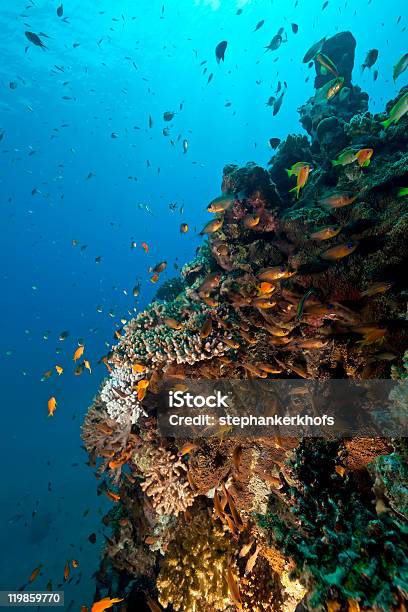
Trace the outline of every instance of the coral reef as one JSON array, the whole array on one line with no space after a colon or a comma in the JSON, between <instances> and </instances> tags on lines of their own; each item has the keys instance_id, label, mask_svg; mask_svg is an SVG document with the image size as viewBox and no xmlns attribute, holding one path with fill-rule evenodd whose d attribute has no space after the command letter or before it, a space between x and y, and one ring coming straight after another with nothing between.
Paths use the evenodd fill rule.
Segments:
<instances>
[{"instance_id":1,"label":"coral reef","mask_svg":"<svg viewBox=\"0 0 408 612\"><path fill-rule=\"evenodd\" d=\"M344 450L338 442L305 440L300 443L292 462L293 476L298 484L288 489L290 511L294 515L292 519L282 519L272 506L270 514L260 519L261 524L268 529L277 543L296 563L296 574L300 575L309 587L308 604L313 610L330 601L343 605L356 600L360 607L387 611L397 608L403 602L408 566L408 544L400 537L405 531L403 523L384 512L376 512L361 499L343 470Z\"/></svg>"},{"instance_id":2,"label":"coral reef","mask_svg":"<svg viewBox=\"0 0 408 612\"><path fill-rule=\"evenodd\" d=\"M335 64L341 79L321 70L321 62L316 62L316 93L300 110L300 119L309 136L292 134L281 142L267 170L253 163L225 166L221 184L222 196L211 202L212 218L201 233L206 237L193 260L183 266L179 277L161 285L153 302L125 325L110 353L103 360L110 373L86 415L82 432L84 444L101 481L99 488L116 504L103 521L110 529L99 578L101 588L118 583L129 601L186 612L230 612L234 609L284 611L404 611L406 603L408 484L406 439L376 436L334 440L270 437L234 438L227 427L206 438L200 430L194 439L166 437L157 428L161 403L160 386L164 381L182 389L188 379L272 380L393 379L397 382L389 398L395 421L406 430L408 329L406 321L406 288L408 213L398 190L407 184L408 115L384 130L384 121L405 87L380 115L368 113L368 96L351 82L355 44L352 34L344 32L322 42L321 52ZM256 409L264 409L261 395Z\"/></svg>"},{"instance_id":3,"label":"coral reef","mask_svg":"<svg viewBox=\"0 0 408 612\"><path fill-rule=\"evenodd\" d=\"M203 509L194 516L189 524L183 524L179 526L163 560L157 580L160 604L166 607L170 604L175 611L191 612L217 610L224 611L228 609L230 600L225 576L234 548L231 537L217 524L213 522L207 511Z\"/></svg>"}]
</instances>

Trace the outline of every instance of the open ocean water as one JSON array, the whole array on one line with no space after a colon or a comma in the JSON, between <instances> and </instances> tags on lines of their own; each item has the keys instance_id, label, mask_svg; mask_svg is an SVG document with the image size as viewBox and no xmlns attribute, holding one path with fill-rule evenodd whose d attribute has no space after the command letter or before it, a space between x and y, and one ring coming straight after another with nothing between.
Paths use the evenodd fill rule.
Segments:
<instances>
[{"instance_id":1,"label":"open ocean water","mask_svg":"<svg viewBox=\"0 0 408 612\"><path fill-rule=\"evenodd\" d=\"M207 0L139 0L64 0L62 10L60 0L2 0L0 4L0 83L1 303L2 475L0 515L0 590L14 590L24 585L35 567L44 566L31 588L45 589L50 579L54 588L63 583L63 570L68 559L80 562L64 585L66 609L72 599L74 611L92 600L94 589L92 574L96 571L103 542L101 519L111 502L96 493L97 484L81 447L80 424L107 370L99 361L114 341L113 334L136 311L149 304L162 280L175 276L202 241L198 233L207 219L206 204L218 193L224 164L253 161L265 166L273 154L267 139L302 131L296 110L313 92L314 71L301 61L306 51L317 39L350 29L357 41L354 81L370 94L370 111L379 113L407 80L406 72L394 86L392 67L406 50L406 7L404 2L329 0L325 8L322 0ZM73 354L81 342L91 369L75 376ZM274 95L279 81L288 88L277 116L265 102ZM166 259L168 266L157 285L151 282L149 268ZM288 38L277 51L264 51L281 26ZM375 67L360 72L368 50L375 48L380 52ZM219 41L228 41L224 62L217 63L214 50ZM54 417L47 417L47 401L53 396L58 401ZM36 33L46 50L30 41L24 32ZM180 232L180 223L188 223L188 233ZM133 297L133 288L140 286L140 295ZM163 114L175 113L169 122ZM96 544L88 540L96 532ZM59 377L55 365L64 369Z\"/></svg>"}]
</instances>

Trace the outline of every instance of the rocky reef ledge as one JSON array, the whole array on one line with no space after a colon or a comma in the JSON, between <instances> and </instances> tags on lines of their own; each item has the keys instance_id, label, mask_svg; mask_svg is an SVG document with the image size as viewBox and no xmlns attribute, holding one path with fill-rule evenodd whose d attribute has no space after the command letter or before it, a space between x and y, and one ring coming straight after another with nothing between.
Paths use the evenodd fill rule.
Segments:
<instances>
[{"instance_id":1,"label":"rocky reef ledge","mask_svg":"<svg viewBox=\"0 0 408 612\"><path fill-rule=\"evenodd\" d=\"M210 206L212 217L203 232L207 236L195 259L184 266L180 277L162 285L158 298L125 326L117 343L104 361L110 372L83 423L83 442L100 479L100 488L115 504L102 522L110 529L97 578L97 595L125 596L128 610L181 610L185 612L234 611L401 611L406 610L407 594L408 447L406 438L365 438L340 440L268 438L235 439L223 431L217 437L179 440L161 437L157 429L157 386L164 377L182 386L184 379L386 379L405 380L408 376L407 280L408 230L407 192L408 180L408 114L394 119L396 105L407 105L407 87L377 116L367 112L367 96L351 83L350 61L345 57L344 73L348 75L340 87L318 79L316 95L300 109L301 122L311 137L290 134L279 146L268 170L251 163L243 167L225 166L221 194ZM408 395L404 386L394 392L395 419L406 420ZM334 57L336 44L325 51Z\"/></svg>"}]
</instances>

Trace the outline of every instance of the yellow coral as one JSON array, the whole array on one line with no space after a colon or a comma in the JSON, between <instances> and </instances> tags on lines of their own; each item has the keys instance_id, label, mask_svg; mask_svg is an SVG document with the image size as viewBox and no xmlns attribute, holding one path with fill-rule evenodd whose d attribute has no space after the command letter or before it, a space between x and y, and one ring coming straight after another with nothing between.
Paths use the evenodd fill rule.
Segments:
<instances>
[{"instance_id":1,"label":"yellow coral","mask_svg":"<svg viewBox=\"0 0 408 612\"><path fill-rule=\"evenodd\" d=\"M157 580L157 585L159 593L159 600L162 606L167 607L170 603L174 610L186 612L204 612L208 610L227 611L230 607L230 600L228 588L225 578L229 564L235 550L235 546L228 534L224 532L222 527L211 519L207 510L203 510L194 516L190 524L181 523L174 540L170 543Z\"/></svg>"}]
</instances>

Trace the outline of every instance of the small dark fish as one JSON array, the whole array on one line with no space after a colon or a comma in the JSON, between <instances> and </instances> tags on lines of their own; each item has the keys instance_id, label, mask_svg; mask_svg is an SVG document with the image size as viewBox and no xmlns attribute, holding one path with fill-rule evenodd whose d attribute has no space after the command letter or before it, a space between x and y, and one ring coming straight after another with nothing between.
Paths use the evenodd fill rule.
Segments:
<instances>
[{"instance_id":1,"label":"small dark fish","mask_svg":"<svg viewBox=\"0 0 408 612\"><path fill-rule=\"evenodd\" d=\"M324 37L324 38L312 45L306 53L303 59L303 63L307 63L311 61L316 55L316 54L320 52L323 45L326 39L326 37Z\"/></svg>"},{"instance_id":2,"label":"small dark fish","mask_svg":"<svg viewBox=\"0 0 408 612\"><path fill-rule=\"evenodd\" d=\"M207 84L209 84L211 81L213 77L213 73L211 73L208 78Z\"/></svg>"},{"instance_id":3,"label":"small dark fish","mask_svg":"<svg viewBox=\"0 0 408 612\"><path fill-rule=\"evenodd\" d=\"M262 20L258 22L254 30L255 33L257 31L264 25L265 21L265 20Z\"/></svg>"},{"instance_id":4,"label":"small dark fish","mask_svg":"<svg viewBox=\"0 0 408 612\"><path fill-rule=\"evenodd\" d=\"M221 61L225 61L225 53L228 43L227 41L222 41L216 46L215 53L218 64Z\"/></svg>"},{"instance_id":5,"label":"small dark fish","mask_svg":"<svg viewBox=\"0 0 408 612\"><path fill-rule=\"evenodd\" d=\"M57 15L58 17L62 17L63 15L63 4L61 4L57 9Z\"/></svg>"},{"instance_id":6,"label":"small dark fish","mask_svg":"<svg viewBox=\"0 0 408 612\"><path fill-rule=\"evenodd\" d=\"M167 266L167 262L165 261L163 261L159 263L153 268L153 272L159 273L163 272L166 268Z\"/></svg>"},{"instance_id":7,"label":"small dark fish","mask_svg":"<svg viewBox=\"0 0 408 612\"><path fill-rule=\"evenodd\" d=\"M26 30L25 34L26 38L32 43L36 46L38 46L42 48L43 49L47 49L47 48L41 40L38 35L32 32Z\"/></svg>"},{"instance_id":8,"label":"small dark fish","mask_svg":"<svg viewBox=\"0 0 408 612\"><path fill-rule=\"evenodd\" d=\"M277 115L282 105L283 100L285 93L286 92L282 92L282 93L279 97L275 102L273 108L273 116Z\"/></svg>"},{"instance_id":9,"label":"small dark fish","mask_svg":"<svg viewBox=\"0 0 408 612\"><path fill-rule=\"evenodd\" d=\"M149 115L149 128L152 128L153 126L153 121L151 115Z\"/></svg>"},{"instance_id":10,"label":"small dark fish","mask_svg":"<svg viewBox=\"0 0 408 612\"><path fill-rule=\"evenodd\" d=\"M275 96L270 96L267 102L266 103L267 106L273 106L276 100Z\"/></svg>"},{"instance_id":11,"label":"small dark fish","mask_svg":"<svg viewBox=\"0 0 408 612\"><path fill-rule=\"evenodd\" d=\"M96 535L95 533L91 533L88 538L88 539L91 544L95 544L96 542Z\"/></svg>"},{"instance_id":12,"label":"small dark fish","mask_svg":"<svg viewBox=\"0 0 408 612\"><path fill-rule=\"evenodd\" d=\"M367 54L366 58L362 66L362 70L363 72L365 68L371 68L376 62L378 58L379 53L377 49L371 49Z\"/></svg>"},{"instance_id":13,"label":"small dark fish","mask_svg":"<svg viewBox=\"0 0 408 612\"><path fill-rule=\"evenodd\" d=\"M378 70L374 70L373 75L373 80L376 81L378 77Z\"/></svg>"},{"instance_id":14,"label":"small dark fish","mask_svg":"<svg viewBox=\"0 0 408 612\"><path fill-rule=\"evenodd\" d=\"M296 33L297 35L299 28L298 24L294 23L291 24L292 31L295 35Z\"/></svg>"},{"instance_id":15,"label":"small dark fish","mask_svg":"<svg viewBox=\"0 0 408 612\"><path fill-rule=\"evenodd\" d=\"M174 117L175 116L175 112L167 111L168 112L164 112L163 116L163 120L167 122L171 121Z\"/></svg>"},{"instance_id":16,"label":"small dark fish","mask_svg":"<svg viewBox=\"0 0 408 612\"><path fill-rule=\"evenodd\" d=\"M64 341L69 335L69 331L64 331L60 333L59 338L60 341Z\"/></svg>"},{"instance_id":17,"label":"small dark fish","mask_svg":"<svg viewBox=\"0 0 408 612\"><path fill-rule=\"evenodd\" d=\"M18 85L17 82L13 81L12 80L9 84L10 89L14 90L16 89Z\"/></svg>"},{"instance_id":18,"label":"small dark fish","mask_svg":"<svg viewBox=\"0 0 408 612\"><path fill-rule=\"evenodd\" d=\"M242 10L241 8L237 10L236 15L241 15L243 12L243 8Z\"/></svg>"},{"instance_id":19,"label":"small dark fish","mask_svg":"<svg viewBox=\"0 0 408 612\"><path fill-rule=\"evenodd\" d=\"M276 149L279 145L281 141L281 139L279 138L270 138L269 141L269 145L270 145L272 149Z\"/></svg>"},{"instance_id":20,"label":"small dark fish","mask_svg":"<svg viewBox=\"0 0 408 612\"><path fill-rule=\"evenodd\" d=\"M283 28L281 28L278 33L274 36L269 44L265 47L266 51L270 50L273 51L278 49L281 45L283 40L282 38Z\"/></svg>"},{"instance_id":21,"label":"small dark fish","mask_svg":"<svg viewBox=\"0 0 408 612\"><path fill-rule=\"evenodd\" d=\"M327 7L329 3L328 0L326 0L322 6L322 10L323 10Z\"/></svg>"}]
</instances>

